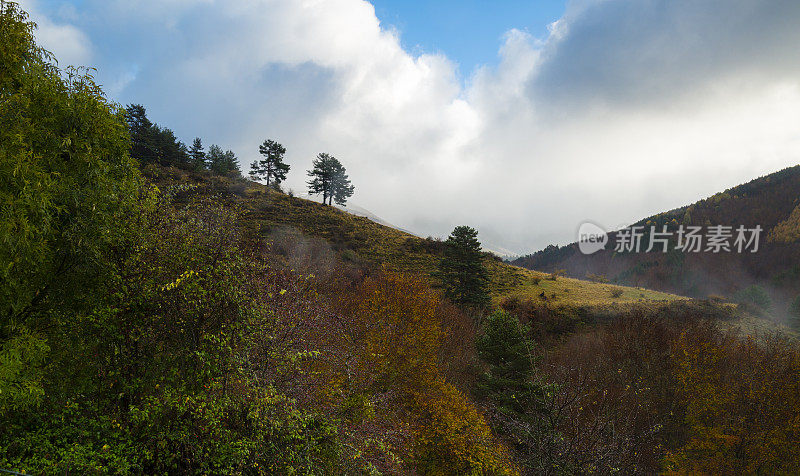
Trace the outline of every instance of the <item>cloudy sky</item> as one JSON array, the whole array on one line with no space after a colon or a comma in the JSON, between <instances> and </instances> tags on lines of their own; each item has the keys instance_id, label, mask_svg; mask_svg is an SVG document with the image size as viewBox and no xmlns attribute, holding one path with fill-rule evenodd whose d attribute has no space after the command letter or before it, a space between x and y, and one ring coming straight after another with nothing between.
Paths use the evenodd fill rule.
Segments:
<instances>
[{"instance_id":1,"label":"cloudy sky","mask_svg":"<svg viewBox=\"0 0 800 476\"><path fill-rule=\"evenodd\" d=\"M506 1L316 0L24 0L22 4L39 24L38 40L57 55L61 64L93 65L109 96L120 103L144 103L152 120L173 129L186 143L196 136L236 151L245 169L267 137L284 143L292 169L286 187L303 193L306 169L317 152L330 152L344 163L357 189L352 202L420 235L445 236L457 224L476 226L484 243L515 252L530 252L552 243L573 242L578 225L588 219L612 227L704 198L728 187L800 162L800 3L795 0L510 0Z\"/></svg>"}]
</instances>

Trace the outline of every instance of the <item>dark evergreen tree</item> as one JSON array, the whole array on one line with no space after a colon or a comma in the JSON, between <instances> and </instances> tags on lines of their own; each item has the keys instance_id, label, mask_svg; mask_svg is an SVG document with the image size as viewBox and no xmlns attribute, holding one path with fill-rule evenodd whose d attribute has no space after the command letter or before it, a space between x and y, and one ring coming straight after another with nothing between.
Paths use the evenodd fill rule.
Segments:
<instances>
[{"instance_id":1,"label":"dark evergreen tree","mask_svg":"<svg viewBox=\"0 0 800 476\"><path fill-rule=\"evenodd\" d=\"M154 142L154 127L151 121L147 118L145 106L137 104L131 104L126 107L126 120L128 127L131 140L131 146L130 155L138 160L142 163L154 163L158 162L158 154Z\"/></svg>"},{"instance_id":2,"label":"dark evergreen tree","mask_svg":"<svg viewBox=\"0 0 800 476\"><path fill-rule=\"evenodd\" d=\"M191 147L188 152L190 159L190 165L194 170L198 171L205 170L208 165L206 159L206 153L204 152L201 139L198 137L194 139Z\"/></svg>"},{"instance_id":3,"label":"dark evergreen tree","mask_svg":"<svg viewBox=\"0 0 800 476\"><path fill-rule=\"evenodd\" d=\"M341 206L345 206L348 198L352 196L354 192L354 187L351 183L344 167L337 159L334 165L335 169L332 181L331 199Z\"/></svg>"},{"instance_id":4,"label":"dark evergreen tree","mask_svg":"<svg viewBox=\"0 0 800 476\"><path fill-rule=\"evenodd\" d=\"M535 365L538 359L533 356L533 344L528 337L530 330L529 326L520 323L517 317L502 311L496 311L486 321L485 333L476 342L479 357L488 365L488 370L479 377L478 388L480 393L494 403L498 410L507 415L518 417L533 411L537 412L543 410L542 387L534 384Z\"/></svg>"},{"instance_id":5,"label":"dark evergreen tree","mask_svg":"<svg viewBox=\"0 0 800 476\"><path fill-rule=\"evenodd\" d=\"M230 150L224 151L217 145L211 145L206 156L206 161L208 165L208 169L212 172L219 175L240 175L237 160L234 153Z\"/></svg>"},{"instance_id":6,"label":"dark evergreen tree","mask_svg":"<svg viewBox=\"0 0 800 476\"><path fill-rule=\"evenodd\" d=\"M166 166L172 166L187 169L190 163L189 152L184 143L178 140L172 130L155 125L147 118L144 106L133 104L126 107L126 119L131 139L131 148L130 155L138 160L141 164L156 163Z\"/></svg>"},{"instance_id":7,"label":"dark evergreen tree","mask_svg":"<svg viewBox=\"0 0 800 476\"><path fill-rule=\"evenodd\" d=\"M250 175L253 180L266 180L268 187L273 180L275 185L279 185L285 178L290 166L282 161L286 150L281 144L272 140L265 140L259 147L259 152L264 158L252 163Z\"/></svg>"},{"instance_id":8,"label":"dark evergreen tree","mask_svg":"<svg viewBox=\"0 0 800 476\"><path fill-rule=\"evenodd\" d=\"M310 194L316 195L323 194L323 203L328 203L333 196L334 190L334 181L338 168L337 169L338 160L334 157L326 153L320 153L314 160L312 164L313 168L306 173L312 178L307 182Z\"/></svg>"},{"instance_id":9,"label":"dark evergreen tree","mask_svg":"<svg viewBox=\"0 0 800 476\"><path fill-rule=\"evenodd\" d=\"M540 359L534 355L529 326L522 324L516 316L498 310L486 320L484 333L476 342L479 357L487 366L487 370L479 376L477 385L478 395L490 404L494 411L493 420L495 429L512 443L528 469L537 474L549 474L556 465L552 460L557 451L552 451L556 446L558 438L551 419L547 403L557 388L541 381L537 374L536 367Z\"/></svg>"},{"instance_id":10,"label":"dark evergreen tree","mask_svg":"<svg viewBox=\"0 0 800 476\"><path fill-rule=\"evenodd\" d=\"M437 276L441 281L445 292L445 296L455 303L462 306L486 306L490 301L488 290L488 273L483 264L483 256L480 243L477 238L478 232L469 226L457 226L445 242L445 254L440 264Z\"/></svg>"},{"instance_id":11,"label":"dark evergreen tree","mask_svg":"<svg viewBox=\"0 0 800 476\"><path fill-rule=\"evenodd\" d=\"M189 152L185 144L177 139L173 131L167 128L162 128L157 125L153 126L154 141L159 163L164 166L172 166L184 169L190 169L190 159Z\"/></svg>"},{"instance_id":12,"label":"dark evergreen tree","mask_svg":"<svg viewBox=\"0 0 800 476\"><path fill-rule=\"evenodd\" d=\"M250 179L254 181L259 181L264 180L264 175L263 175L259 161L253 161L251 164L249 174Z\"/></svg>"}]
</instances>

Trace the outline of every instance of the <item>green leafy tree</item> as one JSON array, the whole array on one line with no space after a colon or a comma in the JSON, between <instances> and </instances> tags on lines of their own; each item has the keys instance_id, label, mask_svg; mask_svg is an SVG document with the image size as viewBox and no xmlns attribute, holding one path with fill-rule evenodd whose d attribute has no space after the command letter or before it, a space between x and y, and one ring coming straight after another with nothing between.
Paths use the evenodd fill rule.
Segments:
<instances>
[{"instance_id":1,"label":"green leafy tree","mask_svg":"<svg viewBox=\"0 0 800 476\"><path fill-rule=\"evenodd\" d=\"M189 148L188 153L190 160L190 165L194 170L199 171L207 169L207 161L206 154L203 147L201 139L198 137L194 139L191 147Z\"/></svg>"},{"instance_id":2,"label":"green leafy tree","mask_svg":"<svg viewBox=\"0 0 800 476\"><path fill-rule=\"evenodd\" d=\"M233 151L229 150L223 152L222 148L217 145L211 145L206 156L209 170L218 175L240 175L240 173L236 157Z\"/></svg>"},{"instance_id":3,"label":"green leafy tree","mask_svg":"<svg viewBox=\"0 0 800 476\"><path fill-rule=\"evenodd\" d=\"M275 141L271 140L265 140L259 147L259 152L264 158L258 161L254 161L251 165L250 177L254 180L266 180L268 188L271 182L277 185L284 181L289 170L290 166L284 163L283 160L286 150L282 145Z\"/></svg>"},{"instance_id":4,"label":"green leafy tree","mask_svg":"<svg viewBox=\"0 0 800 476\"><path fill-rule=\"evenodd\" d=\"M109 102L88 72L74 69L63 72L58 69L53 58L34 43L34 25L15 3L5 2L0 8L0 179L0 360L0 414L21 409L38 402L44 394L42 382L46 353L54 345L50 336L58 336L63 327L80 316L98 290L106 269L103 257L120 239L125 219L134 213L134 201L140 190L139 174L128 154L130 146L124 112Z\"/></svg>"},{"instance_id":5,"label":"green leafy tree","mask_svg":"<svg viewBox=\"0 0 800 476\"><path fill-rule=\"evenodd\" d=\"M477 238L478 232L469 226L457 226L445 242L445 252L436 275L440 280L444 290L445 296L455 303L462 306L486 306L490 301L488 290L488 273L483 263L483 254L481 250L481 245Z\"/></svg>"}]
</instances>

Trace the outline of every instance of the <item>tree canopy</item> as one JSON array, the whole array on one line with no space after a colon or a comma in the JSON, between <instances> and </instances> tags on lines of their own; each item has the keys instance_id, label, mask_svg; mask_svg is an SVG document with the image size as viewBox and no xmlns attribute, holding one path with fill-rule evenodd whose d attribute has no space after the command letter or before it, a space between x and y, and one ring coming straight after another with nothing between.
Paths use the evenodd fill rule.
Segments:
<instances>
[{"instance_id":1,"label":"tree canopy","mask_svg":"<svg viewBox=\"0 0 800 476\"><path fill-rule=\"evenodd\" d=\"M190 161L190 167L197 171L206 169L208 164L207 163L206 153L205 153L203 148L201 139L199 137L195 138L189 151Z\"/></svg>"},{"instance_id":2,"label":"tree canopy","mask_svg":"<svg viewBox=\"0 0 800 476\"><path fill-rule=\"evenodd\" d=\"M210 146L206 158L209 170L218 175L230 175L232 174L236 176L240 175L236 157L233 151L229 150L223 152L222 148L215 144Z\"/></svg>"},{"instance_id":3,"label":"tree canopy","mask_svg":"<svg viewBox=\"0 0 800 476\"><path fill-rule=\"evenodd\" d=\"M130 145L123 112L108 101L86 70L59 70L51 56L35 45L33 32L34 26L14 3L5 3L0 11L0 182L0 334L0 413L32 404L41 396L40 373L49 346L44 331L79 314L105 271L102 260L103 251L119 241L123 229L120 225L133 210L140 183L138 171L128 154ZM146 127L146 122L138 115L136 127Z\"/></svg>"},{"instance_id":4,"label":"tree canopy","mask_svg":"<svg viewBox=\"0 0 800 476\"><path fill-rule=\"evenodd\" d=\"M437 276L441 281L444 289L445 295L455 303L464 306L486 306L490 301L488 290L488 273L483 263L483 254L481 250L481 245L477 238L478 232L469 226L457 226L445 242L445 252L440 264Z\"/></svg>"},{"instance_id":5,"label":"tree canopy","mask_svg":"<svg viewBox=\"0 0 800 476\"><path fill-rule=\"evenodd\" d=\"M283 161L286 150L284 146L277 142L272 140L265 140L259 147L259 152L264 158L251 163L251 170L249 174L252 179L257 181L266 180L268 188L271 182L277 185L284 181L289 170L290 166Z\"/></svg>"},{"instance_id":6,"label":"tree canopy","mask_svg":"<svg viewBox=\"0 0 800 476\"><path fill-rule=\"evenodd\" d=\"M312 178L307 182L310 194L323 194L323 203L331 204L335 201L338 205L345 206L348 199L354 192L354 187L351 183L344 167L338 159L326 153L320 153L312 164L312 170L308 171L308 176Z\"/></svg>"}]
</instances>

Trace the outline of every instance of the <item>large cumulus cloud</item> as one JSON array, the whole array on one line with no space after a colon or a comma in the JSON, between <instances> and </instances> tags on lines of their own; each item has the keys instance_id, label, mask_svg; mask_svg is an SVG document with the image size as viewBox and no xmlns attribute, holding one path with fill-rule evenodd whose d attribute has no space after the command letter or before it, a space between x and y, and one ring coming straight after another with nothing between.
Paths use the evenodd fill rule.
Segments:
<instances>
[{"instance_id":1,"label":"large cumulus cloud","mask_svg":"<svg viewBox=\"0 0 800 476\"><path fill-rule=\"evenodd\" d=\"M302 191L305 171L316 152L327 151L344 161L358 190L352 200L390 221L421 234L444 235L456 224L477 225L485 242L514 251L530 251L554 242L570 242L578 224L586 218L613 226L687 203L753 177L798 162L800 147L800 57L793 51L800 37L800 4L787 0L585 0L572 2L546 38L532 38L521 28L506 33L498 66L478 68L463 81L453 63L441 54L412 54L402 48L398 32L379 22L370 3L358 0L85 0L70 7L66 2L36 0L37 15L44 19L42 39L60 28L81 41L87 53L72 57L93 62L111 95L119 101L145 103L155 120L171 127L186 141L197 135L237 151L245 166L257 153L257 144L266 137L285 143L293 169L287 186Z\"/></svg>"}]
</instances>

